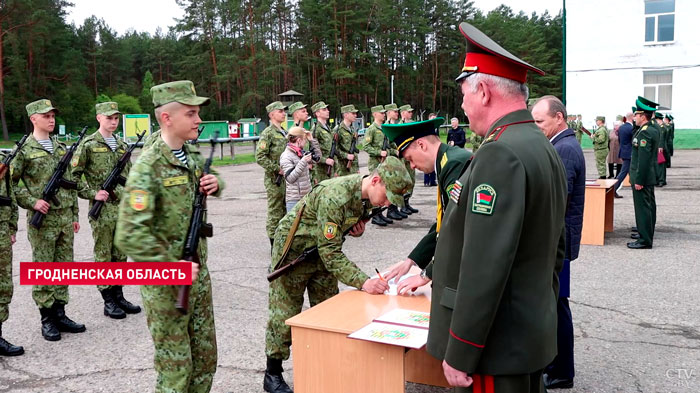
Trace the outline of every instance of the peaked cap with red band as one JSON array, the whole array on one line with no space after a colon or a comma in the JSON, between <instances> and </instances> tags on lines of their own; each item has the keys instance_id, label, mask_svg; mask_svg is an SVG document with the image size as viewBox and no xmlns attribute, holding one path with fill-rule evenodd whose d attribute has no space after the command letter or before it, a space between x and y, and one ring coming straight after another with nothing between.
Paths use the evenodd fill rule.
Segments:
<instances>
[{"instance_id":1,"label":"peaked cap with red band","mask_svg":"<svg viewBox=\"0 0 700 393\"><path fill-rule=\"evenodd\" d=\"M464 66L461 73L456 79L457 82L476 73L483 73L511 79L521 83L525 83L528 70L544 75L543 71L521 60L503 48L498 44L475 27L463 21L459 27L460 31L467 40L467 51Z\"/></svg>"}]
</instances>

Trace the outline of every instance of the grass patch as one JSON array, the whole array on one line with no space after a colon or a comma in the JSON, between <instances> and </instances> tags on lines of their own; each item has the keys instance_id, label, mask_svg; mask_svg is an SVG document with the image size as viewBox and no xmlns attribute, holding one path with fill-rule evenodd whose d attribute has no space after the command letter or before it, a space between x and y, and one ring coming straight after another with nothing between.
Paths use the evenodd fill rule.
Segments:
<instances>
[{"instance_id":1,"label":"grass patch","mask_svg":"<svg viewBox=\"0 0 700 393\"><path fill-rule=\"evenodd\" d=\"M685 149L700 149L700 129L676 129L674 133L674 150ZM582 138L582 145L581 143L583 149L592 149L592 143L591 138L584 134Z\"/></svg>"},{"instance_id":2,"label":"grass patch","mask_svg":"<svg viewBox=\"0 0 700 393\"><path fill-rule=\"evenodd\" d=\"M231 159L231 157L225 157L222 159L215 158L212 163L213 166L217 166L236 165L245 164L255 162L255 157L253 153L248 153L244 154L236 154L235 159Z\"/></svg>"}]
</instances>

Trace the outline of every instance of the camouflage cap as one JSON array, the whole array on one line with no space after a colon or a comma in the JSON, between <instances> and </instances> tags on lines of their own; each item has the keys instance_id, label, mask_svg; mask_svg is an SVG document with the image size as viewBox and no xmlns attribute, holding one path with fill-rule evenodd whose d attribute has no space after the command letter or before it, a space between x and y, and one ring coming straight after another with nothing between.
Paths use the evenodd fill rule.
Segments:
<instances>
[{"instance_id":1,"label":"camouflage cap","mask_svg":"<svg viewBox=\"0 0 700 393\"><path fill-rule=\"evenodd\" d=\"M384 109L387 111L398 111L398 107L395 103L391 103L384 106Z\"/></svg>"},{"instance_id":2,"label":"camouflage cap","mask_svg":"<svg viewBox=\"0 0 700 393\"><path fill-rule=\"evenodd\" d=\"M43 114L52 111L59 112L54 106L53 108L51 101L47 99L41 99L30 103L26 105L26 109L28 116L32 116L34 114Z\"/></svg>"},{"instance_id":3,"label":"camouflage cap","mask_svg":"<svg viewBox=\"0 0 700 393\"><path fill-rule=\"evenodd\" d=\"M407 105L403 105L400 107L399 108L400 111L414 111L410 104L405 104Z\"/></svg>"},{"instance_id":4,"label":"camouflage cap","mask_svg":"<svg viewBox=\"0 0 700 393\"><path fill-rule=\"evenodd\" d=\"M271 103L266 106L266 110L268 114L276 110L286 110L287 107L281 102L280 101L276 101Z\"/></svg>"},{"instance_id":5,"label":"camouflage cap","mask_svg":"<svg viewBox=\"0 0 700 393\"><path fill-rule=\"evenodd\" d=\"M596 116L595 120L598 121L606 122L605 121L605 116Z\"/></svg>"},{"instance_id":6,"label":"camouflage cap","mask_svg":"<svg viewBox=\"0 0 700 393\"><path fill-rule=\"evenodd\" d=\"M95 104L96 114L101 115L110 116L115 114L119 114L122 112L119 112L118 108L118 104L115 102L106 102L102 103Z\"/></svg>"},{"instance_id":7,"label":"camouflage cap","mask_svg":"<svg viewBox=\"0 0 700 393\"><path fill-rule=\"evenodd\" d=\"M209 105L210 99L206 97L201 97L196 95L196 91L193 83L188 80L182 80L180 81L175 81L153 86L150 90L152 97L153 103L156 108L172 102L176 102L187 105L200 106Z\"/></svg>"},{"instance_id":8,"label":"camouflage cap","mask_svg":"<svg viewBox=\"0 0 700 393\"><path fill-rule=\"evenodd\" d=\"M351 105L346 105L341 107L341 114L349 113L350 112L354 113L358 112L354 105L350 104Z\"/></svg>"},{"instance_id":9,"label":"camouflage cap","mask_svg":"<svg viewBox=\"0 0 700 393\"><path fill-rule=\"evenodd\" d=\"M296 111L305 108L307 105L300 101L294 103L288 107L288 114L292 114Z\"/></svg>"},{"instance_id":10,"label":"camouflage cap","mask_svg":"<svg viewBox=\"0 0 700 393\"><path fill-rule=\"evenodd\" d=\"M382 105L379 105L371 107L371 113L385 113L386 111Z\"/></svg>"},{"instance_id":11,"label":"camouflage cap","mask_svg":"<svg viewBox=\"0 0 700 393\"><path fill-rule=\"evenodd\" d=\"M327 108L329 106L322 101L320 101L312 105L311 109L312 113L314 113L321 109Z\"/></svg>"},{"instance_id":12,"label":"camouflage cap","mask_svg":"<svg viewBox=\"0 0 700 393\"><path fill-rule=\"evenodd\" d=\"M616 121L622 121L624 117L621 115L617 115L616 117Z\"/></svg>"},{"instance_id":13,"label":"camouflage cap","mask_svg":"<svg viewBox=\"0 0 700 393\"><path fill-rule=\"evenodd\" d=\"M411 186L411 178L405 166L398 158L392 156L388 156L385 161L378 166L377 172L386 186L386 193L387 197L392 204L399 206L404 206L404 201L403 196Z\"/></svg>"}]
</instances>

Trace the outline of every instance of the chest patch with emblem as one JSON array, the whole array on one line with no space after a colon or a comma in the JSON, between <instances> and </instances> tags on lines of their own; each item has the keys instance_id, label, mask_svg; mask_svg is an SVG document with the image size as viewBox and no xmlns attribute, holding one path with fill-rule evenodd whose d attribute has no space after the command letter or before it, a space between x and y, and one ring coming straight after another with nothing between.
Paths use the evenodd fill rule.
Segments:
<instances>
[{"instance_id":1,"label":"chest patch with emblem","mask_svg":"<svg viewBox=\"0 0 700 393\"><path fill-rule=\"evenodd\" d=\"M458 205L461 194L462 188L463 186L459 180L456 180L452 185L448 186L448 193L450 200L456 204Z\"/></svg>"},{"instance_id":2,"label":"chest patch with emblem","mask_svg":"<svg viewBox=\"0 0 700 393\"><path fill-rule=\"evenodd\" d=\"M337 224L331 222L327 222L324 227L324 237L329 240L331 240L335 238L337 234Z\"/></svg>"},{"instance_id":3,"label":"chest patch with emblem","mask_svg":"<svg viewBox=\"0 0 700 393\"><path fill-rule=\"evenodd\" d=\"M188 178L185 174L181 176L177 176L163 179L163 184L166 188L171 186L187 184L188 180Z\"/></svg>"},{"instance_id":4,"label":"chest patch with emblem","mask_svg":"<svg viewBox=\"0 0 700 393\"><path fill-rule=\"evenodd\" d=\"M487 184L481 184L474 189L473 196L472 208L471 209L473 213L488 215L492 215L494 209L495 203L497 196L495 189L491 186Z\"/></svg>"}]
</instances>

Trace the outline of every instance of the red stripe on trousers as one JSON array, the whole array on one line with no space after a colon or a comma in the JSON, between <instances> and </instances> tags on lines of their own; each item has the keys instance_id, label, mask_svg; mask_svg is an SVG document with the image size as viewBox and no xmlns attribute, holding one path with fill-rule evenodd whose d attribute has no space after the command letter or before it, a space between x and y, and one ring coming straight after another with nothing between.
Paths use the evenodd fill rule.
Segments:
<instances>
[{"instance_id":1,"label":"red stripe on trousers","mask_svg":"<svg viewBox=\"0 0 700 393\"><path fill-rule=\"evenodd\" d=\"M472 376L473 382L472 387L473 385L473 393L485 393L482 389L482 384L481 375L475 374L473 375Z\"/></svg>"}]
</instances>

